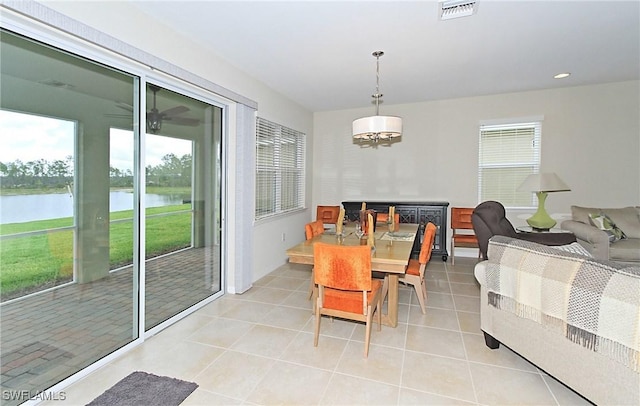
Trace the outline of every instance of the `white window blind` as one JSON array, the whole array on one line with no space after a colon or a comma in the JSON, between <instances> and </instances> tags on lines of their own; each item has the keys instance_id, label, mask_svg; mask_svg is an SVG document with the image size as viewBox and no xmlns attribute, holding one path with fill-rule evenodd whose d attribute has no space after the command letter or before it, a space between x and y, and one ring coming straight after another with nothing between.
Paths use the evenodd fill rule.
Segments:
<instances>
[{"instance_id":1,"label":"white window blind","mask_svg":"<svg viewBox=\"0 0 640 406\"><path fill-rule=\"evenodd\" d=\"M500 201L505 207L528 207L535 206L534 195L530 192L518 192L517 188L529 174L538 173L540 164L541 122L522 123L493 125L480 125L478 186L480 202L491 200Z\"/></svg>"},{"instance_id":2,"label":"white window blind","mask_svg":"<svg viewBox=\"0 0 640 406\"><path fill-rule=\"evenodd\" d=\"M305 134L258 117L256 128L256 199L255 216L256 220L297 209L304 208L305 175L304 177Z\"/></svg>"}]
</instances>

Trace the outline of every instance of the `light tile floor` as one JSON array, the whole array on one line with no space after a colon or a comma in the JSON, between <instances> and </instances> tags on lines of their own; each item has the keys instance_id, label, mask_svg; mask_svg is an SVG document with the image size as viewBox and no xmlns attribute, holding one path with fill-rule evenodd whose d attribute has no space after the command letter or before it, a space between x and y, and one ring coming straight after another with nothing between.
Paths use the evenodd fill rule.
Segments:
<instances>
[{"instance_id":1,"label":"light tile floor","mask_svg":"<svg viewBox=\"0 0 640 406\"><path fill-rule=\"evenodd\" d=\"M584 405L588 402L503 346L496 350L488 350L479 328L479 289L473 274L474 258L457 258L455 267L435 259L428 264L428 314L422 314L412 288L401 287L399 323L397 328L383 327L379 333L374 325L369 358L362 358L364 325L347 321L323 319L318 348L313 347L313 320L307 295L310 273L309 266L284 265L255 283L253 288L242 295L227 295L161 332L126 354L66 389L66 404L86 404L131 372L139 370L196 382L200 387L185 400L184 405L242 404L247 405L291 404L388 405Z\"/></svg>"}]
</instances>

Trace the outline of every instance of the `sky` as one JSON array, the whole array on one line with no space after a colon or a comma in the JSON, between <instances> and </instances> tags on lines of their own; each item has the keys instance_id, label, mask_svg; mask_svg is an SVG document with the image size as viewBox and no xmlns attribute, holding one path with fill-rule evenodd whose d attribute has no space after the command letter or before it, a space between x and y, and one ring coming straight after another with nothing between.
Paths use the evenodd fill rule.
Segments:
<instances>
[{"instance_id":1,"label":"sky","mask_svg":"<svg viewBox=\"0 0 640 406\"><path fill-rule=\"evenodd\" d=\"M49 162L59 159L64 160L69 155L74 155L74 122L33 115L23 114L0 110L0 162L7 163L18 159L25 163L43 158ZM161 163L161 158L168 153L172 153L179 157L191 153L191 142L157 135L148 134L146 144L146 166L154 166ZM133 132L113 128L111 132L110 153L110 166L123 170L133 170Z\"/></svg>"}]
</instances>

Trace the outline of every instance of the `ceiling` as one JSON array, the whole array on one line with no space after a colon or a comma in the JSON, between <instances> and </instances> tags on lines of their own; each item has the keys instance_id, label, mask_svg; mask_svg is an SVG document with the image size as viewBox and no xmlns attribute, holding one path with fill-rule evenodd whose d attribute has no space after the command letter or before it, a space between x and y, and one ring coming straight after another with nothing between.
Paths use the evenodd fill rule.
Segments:
<instances>
[{"instance_id":1,"label":"ceiling","mask_svg":"<svg viewBox=\"0 0 640 406\"><path fill-rule=\"evenodd\" d=\"M380 60L380 90L387 105L473 96L640 79L640 1L501 1L479 0L476 15L440 22L437 1L134 1L135 7L174 30L209 49L236 67L314 112L371 106L376 86L376 61L371 52L381 50L386 53ZM571 71L571 77L554 80L554 74Z\"/></svg>"}]
</instances>

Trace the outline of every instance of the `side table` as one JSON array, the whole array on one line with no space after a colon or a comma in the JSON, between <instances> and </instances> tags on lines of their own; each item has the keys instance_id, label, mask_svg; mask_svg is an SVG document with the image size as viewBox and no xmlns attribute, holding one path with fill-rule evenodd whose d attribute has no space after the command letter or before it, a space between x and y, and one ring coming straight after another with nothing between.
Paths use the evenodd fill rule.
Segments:
<instances>
[{"instance_id":1,"label":"side table","mask_svg":"<svg viewBox=\"0 0 640 406\"><path fill-rule=\"evenodd\" d=\"M526 235L525 239L535 242L550 246L566 245L577 241L575 235L570 231L557 228L552 228L548 230L538 230L528 226L523 226L515 228L523 237Z\"/></svg>"},{"instance_id":2,"label":"side table","mask_svg":"<svg viewBox=\"0 0 640 406\"><path fill-rule=\"evenodd\" d=\"M519 232L528 233L567 233L571 234L572 232L571 231L558 228L552 228L548 230L544 230L536 229L530 226L520 226L515 229Z\"/></svg>"}]
</instances>

